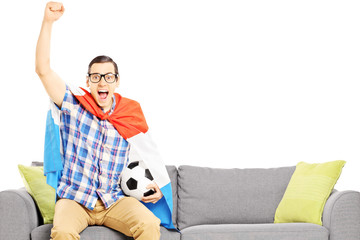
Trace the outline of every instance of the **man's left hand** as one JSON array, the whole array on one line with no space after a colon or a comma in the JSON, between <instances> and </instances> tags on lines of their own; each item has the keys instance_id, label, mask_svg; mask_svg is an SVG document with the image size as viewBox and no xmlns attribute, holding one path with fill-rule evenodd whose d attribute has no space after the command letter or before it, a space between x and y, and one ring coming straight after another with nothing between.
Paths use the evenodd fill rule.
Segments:
<instances>
[{"instance_id":1,"label":"man's left hand","mask_svg":"<svg viewBox=\"0 0 360 240\"><path fill-rule=\"evenodd\" d=\"M160 189L156 183L152 183L154 184L149 184L147 187L147 189L154 189L155 193L149 196L141 198L144 203L148 203L150 202L155 204L157 202L163 197L163 195Z\"/></svg>"}]
</instances>

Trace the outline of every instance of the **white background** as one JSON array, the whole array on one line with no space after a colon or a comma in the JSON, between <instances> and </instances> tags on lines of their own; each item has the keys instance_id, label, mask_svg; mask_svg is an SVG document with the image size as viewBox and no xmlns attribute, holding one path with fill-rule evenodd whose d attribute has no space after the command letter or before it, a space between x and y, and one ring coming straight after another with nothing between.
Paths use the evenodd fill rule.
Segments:
<instances>
[{"instance_id":1,"label":"white background","mask_svg":"<svg viewBox=\"0 0 360 240\"><path fill-rule=\"evenodd\" d=\"M360 91L360 1L304 0L300 1L278 0L231 1L227 0L137 1L78 1L64 0L65 12L62 18L54 24L51 46L51 67L68 83L84 86L88 63L96 56L104 54L113 58L119 65L121 85L117 92L140 102L155 140L167 165L184 165L182 164L223 168L266 168L295 165L301 161L317 163L341 159L347 161L336 187L341 190L351 189L360 191L360 115L359 111ZM42 161L46 112L49 100L42 85L35 72L35 49L42 21L46 1L30 1L21 0L2 2L0 18L1 118L1 151L0 190L23 187L16 164L28 165L33 161Z\"/></svg>"}]
</instances>

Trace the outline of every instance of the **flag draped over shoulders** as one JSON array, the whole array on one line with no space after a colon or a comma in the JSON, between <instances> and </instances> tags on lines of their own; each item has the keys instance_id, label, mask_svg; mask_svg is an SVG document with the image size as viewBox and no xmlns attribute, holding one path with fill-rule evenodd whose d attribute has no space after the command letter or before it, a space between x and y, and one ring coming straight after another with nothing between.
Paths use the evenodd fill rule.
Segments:
<instances>
[{"instance_id":1,"label":"flag draped over shoulders","mask_svg":"<svg viewBox=\"0 0 360 240\"><path fill-rule=\"evenodd\" d=\"M161 221L161 225L170 229L176 229L173 224L172 219L172 212L173 206L171 182L165 166L154 142L151 138L148 131L149 129L139 103L133 100L123 97L119 93L114 93L116 103L114 111L109 115L110 111L106 113L98 106L89 92L82 88L71 88L72 93L84 108L97 117L102 120L107 120L112 124L122 137L130 143L130 162L136 160L142 160L149 169L156 183L159 187L164 197L155 204L151 203L144 203ZM63 167L63 154L61 146L62 141L59 128L60 122L60 110L52 101L47 115L44 152L44 172L48 184L56 189L60 180ZM138 158L133 160L131 156L135 156Z\"/></svg>"}]
</instances>

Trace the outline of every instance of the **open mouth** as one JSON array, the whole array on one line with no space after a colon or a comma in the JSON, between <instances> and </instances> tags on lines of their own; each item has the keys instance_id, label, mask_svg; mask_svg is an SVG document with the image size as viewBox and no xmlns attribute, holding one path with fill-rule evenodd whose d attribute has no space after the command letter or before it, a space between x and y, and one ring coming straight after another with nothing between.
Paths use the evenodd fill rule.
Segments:
<instances>
[{"instance_id":1,"label":"open mouth","mask_svg":"<svg viewBox=\"0 0 360 240\"><path fill-rule=\"evenodd\" d=\"M99 98L101 101L105 101L107 97L109 92L106 90L99 90L98 92Z\"/></svg>"}]
</instances>

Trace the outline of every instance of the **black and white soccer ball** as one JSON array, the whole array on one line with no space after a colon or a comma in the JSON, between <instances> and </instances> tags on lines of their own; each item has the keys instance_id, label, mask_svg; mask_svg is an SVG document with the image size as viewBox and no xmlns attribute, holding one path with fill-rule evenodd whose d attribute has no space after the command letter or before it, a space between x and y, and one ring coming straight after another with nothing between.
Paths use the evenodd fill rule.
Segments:
<instances>
[{"instance_id":1,"label":"black and white soccer ball","mask_svg":"<svg viewBox=\"0 0 360 240\"><path fill-rule=\"evenodd\" d=\"M154 194L156 192L152 189L148 189L146 188L149 184L153 183L153 178L149 170L146 166L142 161L134 161L129 164L122 172L120 182L120 186L125 195L133 197L140 200L144 197Z\"/></svg>"}]
</instances>

